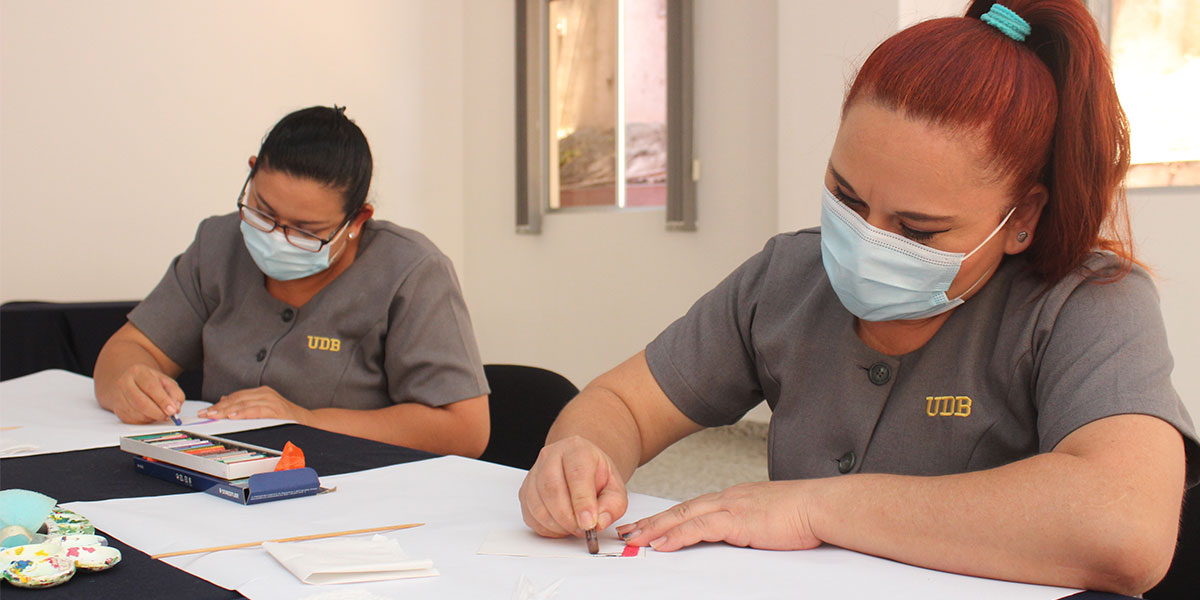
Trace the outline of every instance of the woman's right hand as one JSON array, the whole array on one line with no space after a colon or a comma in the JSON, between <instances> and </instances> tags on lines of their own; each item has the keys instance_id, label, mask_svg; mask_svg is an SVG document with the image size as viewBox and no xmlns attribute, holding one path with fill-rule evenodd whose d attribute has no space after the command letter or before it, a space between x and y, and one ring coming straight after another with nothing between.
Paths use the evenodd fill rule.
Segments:
<instances>
[{"instance_id":1,"label":"woman's right hand","mask_svg":"<svg viewBox=\"0 0 1200 600\"><path fill-rule=\"evenodd\" d=\"M144 424L162 421L179 412L185 400L185 395L175 380L161 371L143 364L133 364L120 374L116 382L117 395L111 405L112 412L118 416L122 422L133 424Z\"/></svg>"},{"instance_id":2,"label":"woman's right hand","mask_svg":"<svg viewBox=\"0 0 1200 600\"><path fill-rule=\"evenodd\" d=\"M575 435L550 444L542 449L536 462L527 475L520 489L519 495L524 522L538 534L547 537L582 536L585 530L593 528L602 530L624 515L628 505L627 493L623 479L609 456L589 440Z\"/></svg>"}]
</instances>

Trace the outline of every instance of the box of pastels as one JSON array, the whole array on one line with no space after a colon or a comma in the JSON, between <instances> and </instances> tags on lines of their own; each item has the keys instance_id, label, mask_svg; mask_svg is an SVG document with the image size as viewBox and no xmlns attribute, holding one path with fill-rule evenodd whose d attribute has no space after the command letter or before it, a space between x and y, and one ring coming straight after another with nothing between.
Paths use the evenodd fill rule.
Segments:
<instances>
[{"instance_id":1,"label":"box of pastels","mask_svg":"<svg viewBox=\"0 0 1200 600\"><path fill-rule=\"evenodd\" d=\"M187 431L173 431L155 434L126 436L120 437L120 449L130 453L227 480L243 478L256 474L273 471L281 455L279 451L213 436L208 436Z\"/></svg>"},{"instance_id":2,"label":"box of pastels","mask_svg":"<svg viewBox=\"0 0 1200 600\"><path fill-rule=\"evenodd\" d=\"M184 431L174 431L155 434L127 436L120 437L120 449L135 454L134 465L139 472L242 504L250 504L316 494L322 491L316 472L308 467L274 471L282 452L231 440Z\"/></svg>"}]
</instances>

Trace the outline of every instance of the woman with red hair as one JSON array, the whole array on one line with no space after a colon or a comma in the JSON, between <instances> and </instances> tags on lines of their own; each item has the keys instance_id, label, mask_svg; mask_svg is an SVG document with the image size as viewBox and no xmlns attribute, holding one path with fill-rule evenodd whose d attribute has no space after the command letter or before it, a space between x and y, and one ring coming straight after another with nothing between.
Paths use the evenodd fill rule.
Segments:
<instances>
[{"instance_id":1,"label":"woman with red hair","mask_svg":"<svg viewBox=\"0 0 1200 600\"><path fill-rule=\"evenodd\" d=\"M668 445L702 428L732 423L765 398L772 410L769 443L770 482L743 484L617 528L628 543L670 551L705 540L766 549L807 549L826 543L931 568L980 576L1134 594L1161 580L1172 561L1183 491L1200 480L1200 449L1193 425L1170 381L1172 362L1153 284L1132 257L1122 184L1129 160L1128 129L1095 24L1080 0L1009 0L971 3L964 17L923 21L887 39L867 58L847 94L822 190L822 228L776 236L634 357L593 381L561 414L519 493L526 524L543 536L578 535L613 524L627 510L625 480Z\"/></svg>"}]
</instances>

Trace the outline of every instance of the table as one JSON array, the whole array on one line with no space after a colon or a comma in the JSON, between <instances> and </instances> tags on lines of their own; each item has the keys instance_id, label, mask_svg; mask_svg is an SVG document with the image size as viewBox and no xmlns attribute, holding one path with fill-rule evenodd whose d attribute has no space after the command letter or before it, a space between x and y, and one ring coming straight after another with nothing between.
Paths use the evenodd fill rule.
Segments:
<instances>
[{"instance_id":1,"label":"table","mask_svg":"<svg viewBox=\"0 0 1200 600\"><path fill-rule=\"evenodd\" d=\"M131 455L112 447L0 460L0 488L19 488L34 489L55 497L61 502L86 501L190 493L189 489L137 473L132 467ZM99 573L80 573L65 585L44 590L26 590L3 584L3 598L128 598L133 591L137 597L206 598L240 598L240 593L224 589L160 561L153 561L144 553L109 535L112 545L122 550L123 562L112 570ZM281 448L288 440L304 448L307 461L322 477L434 458L432 454L292 424L229 434L225 437L268 447ZM1117 599L1126 597L1092 592L1070 595L1071 600ZM671 577L687 577L688 570L676 567L662 571L663 587L669 587ZM510 598L511 588L497 584L495 598ZM733 552L761 552L724 547ZM512 501L510 490L501 501ZM790 553L776 553L771 557L789 556ZM616 591L628 598L637 595ZM891 568L910 569L900 564Z\"/></svg>"},{"instance_id":2,"label":"table","mask_svg":"<svg viewBox=\"0 0 1200 600\"><path fill-rule=\"evenodd\" d=\"M193 492L188 488L137 473L133 468L131 455L115 447L52 454L0 459L0 489L19 488L37 490L63 502L187 493ZM111 545L122 551L122 562L112 570L98 573L81 572L60 587L38 590L27 590L0 582L4 599L35 598L40 600L86 598L130 598L130 590L137 590L137 598L169 597L175 600L241 598L237 592L226 590L162 562L151 560L148 555L108 535ZM285 425L270 428L226 434L222 437L273 448L281 448L289 440L304 449L307 463L322 476L353 472L371 468L420 460L437 456L429 453L296 425Z\"/></svg>"}]
</instances>

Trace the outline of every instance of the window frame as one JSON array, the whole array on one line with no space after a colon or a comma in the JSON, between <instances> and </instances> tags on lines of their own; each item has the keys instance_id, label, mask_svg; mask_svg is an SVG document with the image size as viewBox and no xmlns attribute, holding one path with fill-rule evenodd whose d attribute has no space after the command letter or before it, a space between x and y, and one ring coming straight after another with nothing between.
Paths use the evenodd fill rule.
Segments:
<instances>
[{"instance_id":1,"label":"window frame","mask_svg":"<svg viewBox=\"0 0 1200 600\"><path fill-rule=\"evenodd\" d=\"M544 214L549 208L551 165L549 134L549 19L548 0L516 0L516 233L537 234L542 232ZM693 76L694 66L693 43L693 0L666 0L667 10L667 192L665 228L669 231L695 231L697 218L696 203L696 182L699 177L699 166L693 155ZM555 212L597 211L645 211L644 207L624 208L614 206L559 209Z\"/></svg>"}]
</instances>

